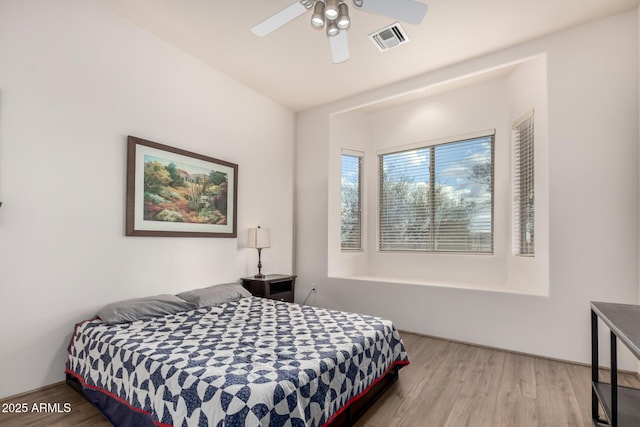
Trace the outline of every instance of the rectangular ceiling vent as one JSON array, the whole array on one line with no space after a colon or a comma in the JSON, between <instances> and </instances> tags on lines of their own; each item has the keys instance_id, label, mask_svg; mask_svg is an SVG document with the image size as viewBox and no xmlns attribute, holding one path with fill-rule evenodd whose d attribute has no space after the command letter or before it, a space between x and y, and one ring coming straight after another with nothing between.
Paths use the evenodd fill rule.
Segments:
<instances>
[{"instance_id":1,"label":"rectangular ceiling vent","mask_svg":"<svg viewBox=\"0 0 640 427\"><path fill-rule=\"evenodd\" d=\"M398 21L396 23L381 29L369 35L369 37L378 48L380 51L384 51L405 43L409 41L408 37Z\"/></svg>"}]
</instances>

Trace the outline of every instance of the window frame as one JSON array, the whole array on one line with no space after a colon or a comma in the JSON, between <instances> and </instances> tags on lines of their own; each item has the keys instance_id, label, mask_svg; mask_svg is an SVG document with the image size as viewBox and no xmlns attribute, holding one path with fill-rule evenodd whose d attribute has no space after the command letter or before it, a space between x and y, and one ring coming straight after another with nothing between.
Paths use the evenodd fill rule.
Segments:
<instances>
[{"instance_id":1,"label":"window frame","mask_svg":"<svg viewBox=\"0 0 640 427\"><path fill-rule=\"evenodd\" d=\"M377 194L377 239L376 246L379 253L410 253L462 255L495 255L495 170L496 152L495 129L489 129L475 132L401 146L385 148L377 152L378 161ZM428 249L413 249L409 248L395 249L383 248L382 236L383 182L383 156L390 154L406 152L426 148L430 150L429 161L429 168L430 182L434 182L437 167L435 157L436 147L468 141L483 138L490 138L490 182L489 187L491 200L490 205L491 218L490 223L490 249L486 251L456 250L435 249L435 237L432 229L429 234ZM430 208L429 214L432 219L436 213ZM435 186L429 189L432 195L435 191Z\"/></svg>"},{"instance_id":2,"label":"window frame","mask_svg":"<svg viewBox=\"0 0 640 427\"><path fill-rule=\"evenodd\" d=\"M342 148L340 159L341 164L340 173L341 180L340 201L340 227L341 235L340 242L341 252L364 252L364 241L363 237L364 233L363 214L364 178L364 160L365 154L359 151ZM343 163L344 157L357 158L358 160L357 203L358 218L358 229L357 244L352 247L346 247L342 238L343 222L342 210L343 208L343 191L342 187L343 171Z\"/></svg>"},{"instance_id":3,"label":"window frame","mask_svg":"<svg viewBox=\"0 0 640 427\"><path fill-rule=\"evenodd\" d=\"M536 210L535 193L535 119L534 109L525 114L513 123L511 143L512 154L511 158L512 214L512 255L522 257L535 257L535 214ZM528 224L530 224L530 239L525 238ZM523 217L529 216L530 222L522 222ZM522 197L523 192L531 193L528 197ZM526 138L523 142L522 134L525 133ZM528 144L523 150L522 144Z\"/></svg>"}]
</instances>

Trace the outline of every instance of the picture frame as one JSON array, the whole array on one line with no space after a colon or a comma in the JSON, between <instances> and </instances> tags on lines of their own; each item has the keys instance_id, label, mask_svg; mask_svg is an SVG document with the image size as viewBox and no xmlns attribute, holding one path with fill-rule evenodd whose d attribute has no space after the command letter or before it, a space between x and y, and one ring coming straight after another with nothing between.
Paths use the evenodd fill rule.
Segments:
<instances>
[{"instance_id":1,"label":"picture frame","mask_svg":"<svg viewBox=\"0 0 640 427\"><path fill-rule=\"evenodd\" d=\"M127 144L126 232L126 236L199 237L212 237L233 238L237 237L237 213L238 165L233 163L135 137L128 135Z\"/></svg>"}]
</instances>

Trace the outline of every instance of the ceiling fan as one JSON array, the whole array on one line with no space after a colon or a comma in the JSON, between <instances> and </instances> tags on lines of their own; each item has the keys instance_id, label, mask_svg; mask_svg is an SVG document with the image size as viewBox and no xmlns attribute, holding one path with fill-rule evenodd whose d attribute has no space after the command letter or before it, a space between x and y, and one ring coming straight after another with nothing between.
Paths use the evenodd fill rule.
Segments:
<instances>
[{"instance_id":1,"label":"ceiling fan","mask_svg":"<svg viewBox=\"0 0 640 427\"><path fill-rule=\"evenodd\" d=\"M251 28L251 31L262 38L312 9L311 26L317 29L325 29L330 42L330 47L333 63L340 63L349 59L349 48L346 30L351 26L348 7L345 0L299 0ZM427 5L414 0L352 0L353 6L358 9L417 25L423 20L427 10Z\"/></svg>"}]
</instances>

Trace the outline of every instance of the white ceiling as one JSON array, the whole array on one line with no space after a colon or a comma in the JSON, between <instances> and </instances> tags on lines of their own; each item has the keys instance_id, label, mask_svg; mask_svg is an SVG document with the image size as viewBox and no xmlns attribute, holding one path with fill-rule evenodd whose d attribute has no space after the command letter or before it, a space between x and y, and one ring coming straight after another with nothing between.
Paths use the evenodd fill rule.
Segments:
<instances>
[{"instance_id":1,"label":"white ceiling","mask_svg":"<svg viewBox=\"0 0 640 427\"><path fill-rule=\"evenodd\" d=\"M256 36L249 31L257 23L291 4L296 0L99 0L109 9L235 79L294 111L301 111L459 62L600 18L636 8L640 0L428 0L428 14L419 26L402 23L411 42L382 53L368 39L367 35L395 21L350 7L352 23L348 33L351 59L339 65L331 62L328 40L323 32L311 29L309 12L264 38Z\"/></svg>"}]
</instances>

